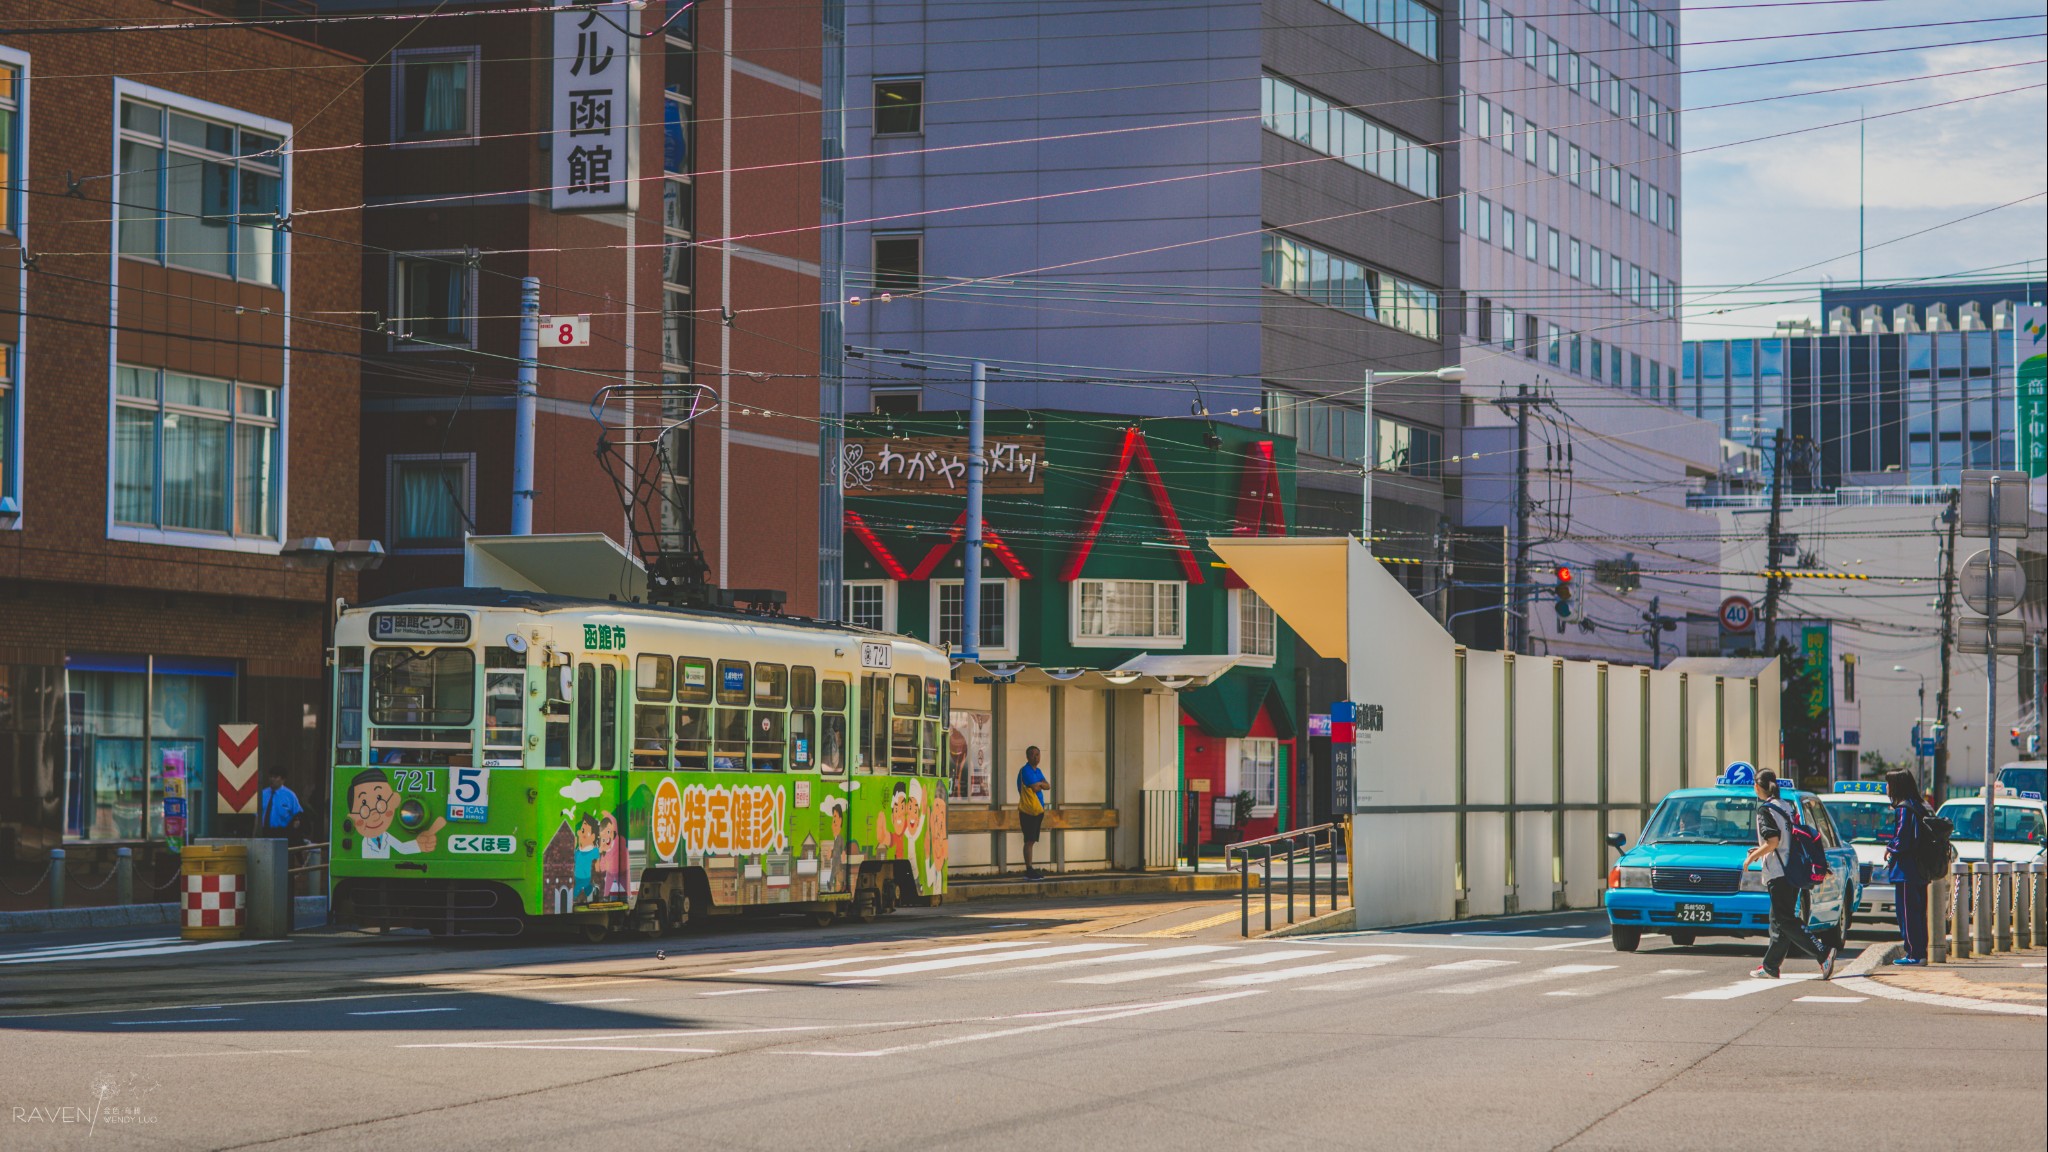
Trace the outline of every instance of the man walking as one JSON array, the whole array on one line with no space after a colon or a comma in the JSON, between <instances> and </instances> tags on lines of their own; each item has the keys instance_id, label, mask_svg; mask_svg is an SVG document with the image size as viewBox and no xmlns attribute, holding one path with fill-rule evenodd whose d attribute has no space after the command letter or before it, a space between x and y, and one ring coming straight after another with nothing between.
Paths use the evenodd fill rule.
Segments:
<instances>
[{"instance_id":1,"label":"man walking","mask_svg":"<svg viewBox=\"0 0 2048 1152\"><path fill-rule=\"evenodd\" d=\"M1761 862L1770 909L1769 942L1762 964L1751 972L1752 978L1779 979L1780 967L1788 952L1796 950L1819 961L1823 981L1831 978L1839 950L1817 943L1807 930L1799 913L1799 888L1787 874L1791 843L1791 823L1796 817L1790 804L1779 797L1778 776L1767 769L1755 775L1754 791L1761 803L1755 813L1759 844L1746 856L1745 867Z\"/></svg>"},{"instance_id":2,"label":"man walking","mask_svg":"<svg viewBox=\"0 0 2048 1152\"><path fill-rule=\"evenodd\" d=\"M257 838L296 839L302 832L303 807L296 795L285 783L285 774L281 768L272 768L266 774L267 786L259 793Z\"/></svg>"},{"instance_id":3,"label":"man walking","mask_svg":"<svg viewBox=\"0 0 2048 1152\"><path fill-rule=\"evenodd\" d=\"M1049 784L1046 776L1039 766L1041 755L1039 747L1031 746L1026 749L1026 762L1017 773L1017 785L1026 879L1043 879L1044 875L1035 868L1034 854L1048 806Z\"/></svg>"}]
</instances>

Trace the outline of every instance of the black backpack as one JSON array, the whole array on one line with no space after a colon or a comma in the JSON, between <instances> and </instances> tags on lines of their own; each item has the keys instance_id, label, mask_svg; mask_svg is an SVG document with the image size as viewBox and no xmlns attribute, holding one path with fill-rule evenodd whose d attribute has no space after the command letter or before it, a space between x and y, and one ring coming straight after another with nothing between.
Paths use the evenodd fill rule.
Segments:
<instances>
[{"instance_id":1,"label":"black backpack","mask_svg":"<svg viewBox=\"0 0 2048 1152\"><path fill-rule=\"evenodd\" d=\"M1915 846L1915 861L1926 876L1931 879L1947 875L1956 857L1952 841L1954 830L1953 822L1939 815L1925 814L1922 818L1922 832Z\"/></svg>"}]
</instances>

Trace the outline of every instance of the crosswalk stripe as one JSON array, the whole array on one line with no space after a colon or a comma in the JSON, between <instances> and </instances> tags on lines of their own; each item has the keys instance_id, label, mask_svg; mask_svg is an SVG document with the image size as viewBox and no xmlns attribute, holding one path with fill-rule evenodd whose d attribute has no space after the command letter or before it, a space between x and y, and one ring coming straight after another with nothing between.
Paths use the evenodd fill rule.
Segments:
<instances>
[{"instance_id":1,"label":"crosswalk stripe","mask_svg":"<svg viewBox=\"0 0 2048 1152\"><path fill-rule=\"evenodd\" d=\"M1474 959L1430 966L1432 971L1475 971L1517 965L1519 961L1491 959Z\"/></svg>"},{"instance_id":2,"label":"crosswalk stripe","mask_svg":"<svg viewBox=\"0 0 2048 1152\"><path fill-rule=\"evenodd\" d=\"M1662 982L1677 976L1701 974L1702 970L1692 969L1665 969L1649 974L1624 977L1595 983L1586 987L1548 991L1544 995L1560 997L1590 997Z\"/></svg>"},{"instance_id":3,"label":"crosswalk stripe","mask_svg":"<svg viewBox=\"0 0 2048 1152\"><path fill-rule=\"evenodd\" d=\"M1256 971L1201 981L1202 986L1224 987L1266 984L1381 966L1401 960L1402 956L1381 954L1268 970Z\"/></svg>"},{"instance_id":4,"label":"crosswalk stripe","mask_svg":"<svg viewBox=\"0 0 2048 1152\"><path fill-rule=\"evenodd\" d=\"M828 974L837 977L875 977L907 974L970 966L1077 953L1132 948L1129 944L1100 942L1026 948L1005 953L946 957L884 965L880 967L850 969Z\"/></svg>"},{"instance_id":5,"label":"crosswalk stripe","mask_svg":"<svg viewBox=\"0 0 2048 1152\"><path fill-rule=\"evenodd\" d=\"M1838 996L1807 995L1795 997L1795 1002L1806 1003L1851 1004L1865 1002L1869 997L1855 996Z\"/></svg>"},{"instance_id":6,"label":"crosswalk stripe","mask_svg":"<svg viewBox=\"0 0 2048 1152\"><path fill-rule=\"evenodd\" d=\"M1428 990L1440 994L1479 994L1576 975L1584 975L1613 969L1615 965L1585 965L1573 964L1555 966L1537 971L1503 976Z\"/></svg>"},{"instance_id":7,"label":"crosswalk stripe","mask_svg":"<svg viewBox=\"0 0 2048 1152\"><path fill-rule=\"evenodd\" d=\"M1396 971L1375 973L1362 977L1298 987L1295 991L1355 991L1371 989L1388 989L1424 981L1433 978L1429 969L1408 969Z\"/></svg>"},{"instance_id":8,"label":"crosswalk stripe","mask_svg":"<svg viewBox=\"0 0 2048 1152\"><path fill-rule=\"evenodd\" d=\"M1212 961L1179 964L1128 971L1113 972L1065 979L1062 983L1100 985L1117 984L1196 973L1206 973L1213 974L1216 970Z\"/></svg>"},{"instance_id":9,"label":"crosswalk stripe","mask_svg":"<svg viewBox=\"0 0 2048 1152\"><path fill-rule=\"evenodd\" d=\"M1805 973L1785 976L1777 980L1749 978L1728 985L1665 997L1674 1000L1728 1000L1784 986L1788 983L1818 979L1819 973Z\"/></svg>"},{"instance_id":10,"label":"crosswalk stripe","mask_svg":"<svg viewBox=\"0 0 2048 1152\"><path fill-rule=\"evenodd\" d=\"M1199 955L1232 950L1229 945L1188 945L1161 949L1023 965L991 972L957 973L943 978L966 980L1003 979L1016 973L1040 972Z\"/></svg>"},{"instance_id":11,"label":"crosswalk stripe","mask_svg":"<svg viewBox=\"0 0 2048 1152\"><path fill-rule=\"evenodd\" d=\"M729 970L729 974L767 974L835 967L870 961L894 960L935 955L977 952L1021 947L1022 941L1003 941L939 947L854 958L841 956L817 960L745 967Z\"/></svg>"},{"instance_id":12,"label":"crosswalk stripe","mask_svg":"<svg viewBox=\"0 0 2048 1152\"><path fill-rule=\"evenodd\" d=\"M1212 962L1218 964L1245 966L1264 965L1281 961L1327 955L1327 950L1319 949L1279 949L1252 953L1245 955L1218 959Z\"/></svg>"}]
</instances>

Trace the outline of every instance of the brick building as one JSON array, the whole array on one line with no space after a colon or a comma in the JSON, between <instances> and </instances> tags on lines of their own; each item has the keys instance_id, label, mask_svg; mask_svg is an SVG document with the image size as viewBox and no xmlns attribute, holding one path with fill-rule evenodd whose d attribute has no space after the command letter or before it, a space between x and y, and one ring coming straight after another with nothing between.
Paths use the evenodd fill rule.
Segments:
<instances>
[{"instance_id":1,"label":"brick building","mask_svg":"<svg viewBox=\"0 0 2048 1152\"><path fill-rule=\"evenodd\" d=\"M366 595L460 582L463 536L513 531L515 418L522 280L537 277L542 317L588 317L587 346L543 347L539 359L532 531L605 533L630 547L651 531L675 546L692 521L715 586L784 589L792 612L814 612L838 546L835 506L829 553L820 551L820 229L825 187L819 168L827 5L592 3L586 12L506 12L504 4L462 5L409 0L320 0L321 16L431 9L432 20L327 24L322 38L373 62L362 80L365 198L363 399L362 535L384 541L391 559L365 581ZM643 483L628 523L613 474ZM600 390L620 385L649 389L596 405ZM648 442L674 424L661 460ZM616 447L609 462L599 454L601 433Z\"/></svg>"},{"instance_id":2,"label":"brick building","mask_svg":"<svg viewBox=\"0 0 2048 1152\"><path fill-rule=\"evenodd\" d=\"M242 830L211 810L211 768L218 724L258 723L263 759L314 779L324 572L293 567L283 554L292 539L357 535L359 213L347 207L283 227L299 211L360 202L358 62L331 48L162 0L106 0L73 21L98 32L0 34L0 162L5 168L4 229L0 229L0 403L0 868L35 870L49 847L68 842L80 882L102 875L114 844L147 845L177 834L175 799L190 794L190 835ZM0 27L49 21L49 4L4 0ZM353 578L341 573L334 591L353 596Z\"/></svg>"}]
</instances>

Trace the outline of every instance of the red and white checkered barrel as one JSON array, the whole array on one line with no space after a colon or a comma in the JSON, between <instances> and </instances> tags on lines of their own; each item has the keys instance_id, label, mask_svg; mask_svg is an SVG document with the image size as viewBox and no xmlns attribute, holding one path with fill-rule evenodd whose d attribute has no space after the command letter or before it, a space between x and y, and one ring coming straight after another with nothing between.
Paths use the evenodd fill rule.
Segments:
<instances>
[{"instance_id":1,"label":"red and white checkered barrel","mask_svg":"<svg viewBox=\"0 0 2048 1152\"><path fill-rule=\"evenodd\" d=\"M182 858L182 903L181 936L187 939L237 939L243 935L246 913L247 867L246 848L240 845L226 846L186 845Z\"/></svg>"}]
</instances>

